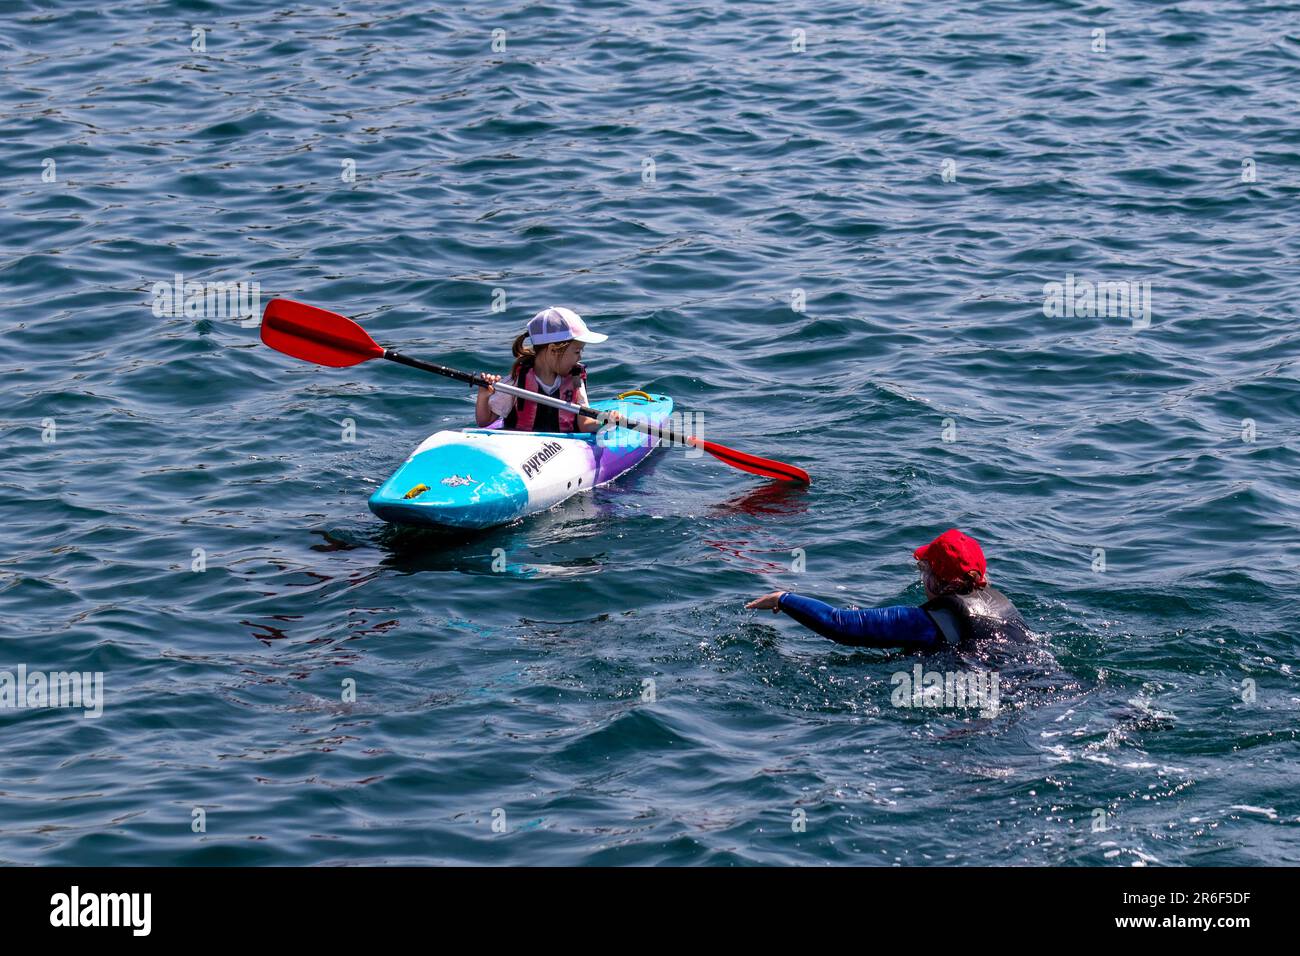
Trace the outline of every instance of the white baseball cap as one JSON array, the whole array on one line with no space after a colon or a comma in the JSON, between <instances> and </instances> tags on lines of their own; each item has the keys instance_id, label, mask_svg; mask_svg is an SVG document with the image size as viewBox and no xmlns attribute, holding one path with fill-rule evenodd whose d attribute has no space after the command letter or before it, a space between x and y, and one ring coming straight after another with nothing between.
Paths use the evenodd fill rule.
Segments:
<instances>
[{"instance_id":1,"label":"white baseball cap","mask_svg":"<svg viewBox=\"0 0 1300 956\"><path fill-rule=\"evenodd\" d=\"M550 307L537 313L527 324L527 344L531 346L573 340L589 344L594 344L606 341L609 335L590 331L583 320L576 312L564 307Z\"/></svg>"}]
</instances>

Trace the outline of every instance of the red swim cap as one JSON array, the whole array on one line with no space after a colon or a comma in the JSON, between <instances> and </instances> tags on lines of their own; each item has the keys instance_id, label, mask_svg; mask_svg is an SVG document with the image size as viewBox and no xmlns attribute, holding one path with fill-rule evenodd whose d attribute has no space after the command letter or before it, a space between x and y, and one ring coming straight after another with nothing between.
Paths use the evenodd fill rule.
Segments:
<instances>
[{"instance_id":1,"label":"red swim cap","mask_svg":"<svg viewBox=\"0 0 1300 956\"><path fill-rule=\"evenodd\" d=\"M976 587L986 587L986 561L979 544L973 539L956 529L949 529L928 544L914 550L914 559L927 561L935 577L944 582L962 582L973 581Z\"/></svg>"}]
</instances>

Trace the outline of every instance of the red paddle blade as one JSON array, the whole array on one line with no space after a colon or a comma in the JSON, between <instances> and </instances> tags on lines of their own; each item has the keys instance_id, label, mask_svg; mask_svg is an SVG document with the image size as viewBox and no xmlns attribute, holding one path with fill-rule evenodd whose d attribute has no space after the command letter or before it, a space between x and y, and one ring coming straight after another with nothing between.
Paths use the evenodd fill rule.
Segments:
<instances>
[{"instance_id":1,"label":"red paddle blade","mask_svg":"<svg viewBox=\"0 0 1300 956\"><path fill-rule=\"evenodd\" d=\"M293 357L330 367L348 367L384 355L384 350L357 324L344 316L291 300L276 298L268 302L261 322L261 339L267 346Z\"/></svg>"},{"instance_id":2,"label":"red paddle blade","mask_svg":"<svg viewBox=\"0 0 1300 956\"><path fill-rule=\"evenodd\" d=\"M811 479L808 473L802 469L792 465L751 455L711 442L696 439L692 442L723 462L740 470L779 480L811 484Z\"/></svg>"}]
</instances>

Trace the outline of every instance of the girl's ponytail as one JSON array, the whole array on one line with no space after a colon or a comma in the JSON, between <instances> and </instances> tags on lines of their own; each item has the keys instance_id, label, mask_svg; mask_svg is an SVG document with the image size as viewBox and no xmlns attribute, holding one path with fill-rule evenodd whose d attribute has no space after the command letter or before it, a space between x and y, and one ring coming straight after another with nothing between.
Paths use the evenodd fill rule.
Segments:
<instances>
[{"instance_id":1,"label":"girl's ponytail","mask_svg":"<svg viewBox=\"0 0 1300 956\"><path fill-rule=\"evenodd\" d=\"M512 352L515 360L512 366L510 377L512 381L517 379L522 365L526 360L533 361L536 356L534 350L523 343L528 335L527 330L517 336L512 346Z\"/></svg>"}]
</instances>

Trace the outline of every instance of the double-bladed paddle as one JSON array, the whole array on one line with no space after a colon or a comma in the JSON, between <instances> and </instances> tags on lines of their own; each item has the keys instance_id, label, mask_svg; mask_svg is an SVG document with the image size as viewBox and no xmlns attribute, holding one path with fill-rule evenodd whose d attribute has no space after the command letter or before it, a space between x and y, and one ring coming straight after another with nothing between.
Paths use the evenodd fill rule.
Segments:
<instances>
[{"instance_id":1,"label":"double-bladed paddle","mask_svg":"<svg viewBox=\"0 0 1300 956\"><path fill-rule=\"evenodd\" d=\"M276 298L267 303L261 326L261 338L265 344L287 355L328 367L349 367L371 359L380 358L483 387L491 386L505 394L590 417L605 423L607 413L500 382L490 383L481 376L414 359L378 345L356 322L342 315L291 300ZM732 467L773 479L810 484L811 479L807 472L793 465L751 455L694 436L678 434L668 427L625 419L620 425L673 443L698 447Z\"/></svg>"}]
</instances>

